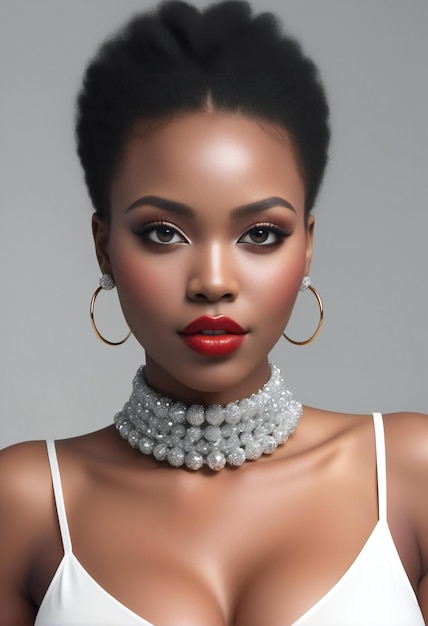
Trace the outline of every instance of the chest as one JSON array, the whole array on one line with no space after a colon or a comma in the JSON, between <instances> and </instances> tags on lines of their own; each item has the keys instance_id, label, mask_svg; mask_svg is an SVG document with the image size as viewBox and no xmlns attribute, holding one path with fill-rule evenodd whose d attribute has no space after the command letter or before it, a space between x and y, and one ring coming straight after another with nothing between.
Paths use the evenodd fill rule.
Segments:
<instances>
[{"instance_id":1,"label":"chest","mask_svg":"<svg viewBox=\"0 0 428 626\"><path fill-rule=\"evenodd\" d=\"M65 488L66 506L74 553L84 571L110 595L139 616L158 626L175 624L178 616L188 625L223 626L227 624L238 626L289 624L294 622L330 590L345 573L361 551L377 522L376 482L372 472L357 474L338 472L334 464L330 463L316 471L308 467L266 465L263 471L246 471L231 477L226 474L209 479L177 473L174 479L150 476L145 480L97 479L82 489Z\"/></svg>"}]
</instances>

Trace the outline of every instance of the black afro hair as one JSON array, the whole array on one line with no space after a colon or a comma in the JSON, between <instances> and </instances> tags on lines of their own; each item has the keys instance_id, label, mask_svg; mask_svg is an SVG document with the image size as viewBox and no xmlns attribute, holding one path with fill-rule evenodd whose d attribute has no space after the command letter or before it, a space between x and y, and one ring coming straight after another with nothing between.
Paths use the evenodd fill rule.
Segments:
<instances>
[{"instance_id":1,"label":"black afro hair","mask_svg":"<svg viewBox=\"0 0 428 626\"><path fill-rule=\"evenodd\" d=\"M125 145L139 121L161 119L188 112L206 110L208 100L215 110L241 113L279 126L286 131L294 147L305 185L307 214L312 210L326 166L329 140L328 106L316 65L303 53L296 40L283 33L275 16L269 13L253 16L249 3L239 0L227 0L200 10L183 1L174 0L162 3L155 11L137 15L112 38L104 43L86 71L78 101L76 130L78 150L91 200L96 211L103 218L108 218L111 181Z\"/></svg>"}]
</instances>

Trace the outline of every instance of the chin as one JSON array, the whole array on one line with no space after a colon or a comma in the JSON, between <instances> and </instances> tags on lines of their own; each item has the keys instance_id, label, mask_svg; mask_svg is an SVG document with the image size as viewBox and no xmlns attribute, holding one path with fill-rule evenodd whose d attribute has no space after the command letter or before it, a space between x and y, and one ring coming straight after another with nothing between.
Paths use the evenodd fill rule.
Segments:
<instances>
[{"instance_id":1,"label":"chin","mask_svg":"<svg viewBox=\"0 0 428 626\"><path fill-rule=\"evenodd\" d=\"M198 359L191 363L182 363L179 369L163 366L147 355L146 359L147 367L148 382L158 391L189 404L225 404L246 397L259 390L267 380L270 374L267 355L261 362L251 364L250 360L236 354L232 356L213 359ZM171 358L169 364L179 362Z\"/></svg>"}]
</instances>

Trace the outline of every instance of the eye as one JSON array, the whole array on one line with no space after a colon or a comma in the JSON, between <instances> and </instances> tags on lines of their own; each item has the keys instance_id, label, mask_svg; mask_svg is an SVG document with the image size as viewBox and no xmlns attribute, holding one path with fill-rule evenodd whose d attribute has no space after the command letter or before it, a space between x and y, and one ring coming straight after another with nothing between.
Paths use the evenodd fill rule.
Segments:
<instances>
[{"instance_id":1,"label":"eye","mask_svg":"<svg viewBox=\"0 0 428 626\"><path fill-rule=\"evenodd\" d=\"M278 226L273 224L257 224L250 229L239 239L238 243L242 243L260 247L271 247L280 244L282 240L289 236L289 233Z\"/></svg>"},{"instance_id":2,"label":"eye","mask_svg":"<svg viewBox=\"0 0 428 626\"><path fill-rule=\"evenodd\" d=\"M143 227L132 231L136 234L136 235L147 242L162 245L167 245L187 243L189 242L182 233L175 227L169 223L161 222L153 223L153 222L143 226Z\"/></svg>"}]
</instances>

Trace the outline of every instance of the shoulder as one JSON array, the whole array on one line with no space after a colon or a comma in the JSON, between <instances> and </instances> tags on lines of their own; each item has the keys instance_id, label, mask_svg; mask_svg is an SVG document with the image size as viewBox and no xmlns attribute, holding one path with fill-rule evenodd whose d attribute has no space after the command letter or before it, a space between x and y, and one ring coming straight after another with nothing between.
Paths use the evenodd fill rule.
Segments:
<instances>
[{"instance_id":1,"label":"shoulder","mask_svg":"<svg viewBox=\"0 0 428 626\"><path fill-rule=\"evenodd\" d=\"M4 623L25 624L32 618L34 610L28 599L27 590L36 552L42 539L55 523L55 517L49 468L46 452L46 446L42 441L15 445L0 451L0 604Z\"/></svg>"},{"instance_id":2,"label":"shoulder","mask_svg":"<svg viewBox=\"0 0 428 626\"><path fill-rule=\"evenodd\" d=\"M0 495L24 494L30 496L37 485L40 485L39 478L49 478L49 471L46 448L46 443L41 441L34 441L13 445L0 451Z\"/></svg>"},{"instance_id":3,"label":"shoulder","mask_svg":"<svg viewBox=\"0 0 428 626\"><path fill-rule=\"evenodd\" d=\"M411 412L399 412L382 415L388 457L391 462L407 463L409 467L422 468L428 461L428 415ZM349 434L353 439L356 434L365 432L370 439L373 435L373 416L369 414L359 414L331 412L307 407L306 414L309 418L311 430L318 431L325 437L330 436L341 437Z\"/></svg>"},{"instance_id":4,"label":"shoulder","mask_svg":"<svg viewBox=\"0 0 428 626\"><path fill-rule=\"evenodd\" d=\"M18 444L0 451L0 551L10 551L14 555L29 559L37 543L55 518L55 510L49 466L45 441Z\"/></svg>"},{"instance_id":5,"label":"shoulder","mask_svg":"<svg viewBox=\"0 0 428 626\"><path fill-rule=\"evenodd\" d=\"M388 476L397 486L401 484L410 497L417 494L421 495L425 491L424 501L428 502L426 495L428 488L428 415L409 412L390 413L382 416L385 435L386 457ZM348 414L310 409L308 413L309 421L309 437L313 437L316 443L335 440L344 454L349 454L351 464L360 462L363 454L373 450L374 440L374 428L372 414ZM409 485L413 486L409 492Z\"/></svg>"},{"instance_id":6,"label":"shoulder","mask_svg":"<svg viewBox=\"0 0 428 626\"><path fill-rule=\"evenodd\" d=\"M417 413L395 413L384 415L387 472L388 480L388 496L391 506L402 512L402 517L408 519L413 529L420 551L422 569L428 573L428 427L428 415Z\"/></svg>"},{"instance_id":7,"label":"shoulder","mask_svg":"<svg viewBox=\"0 0 428 626\"><path fill-rule=\"evenodd\" d=\"M391 463L397 462L403 470L406 468L410 472L415 472L419 475L423 476L424 472L428 472L428 415L417 413L405 412L387 414L383 416L387 454ZM425 474L426 479L428 474Z\"/></svg>"},{"instance_id":8,"label":"shoulder","mask_svg":"<svg viewBox=\"0 0 428 626\"><path fill-rule=\"evenodd\" d=\"M49 477L49 466L48 462L46 442L42 441L33 441L23 443L15 444L0 451L0 489L8 491L12 491L15 489L28 491L41 476Z\"/></svg>"},{"instance_id":9,"label":"shoulder","mask_svg":"<svg viewBox=\"0 0 428 626\"><path fill-rule=\"evenodd\" d=\"M388 490L393 498L397 495L396 501L406 508L410 514L424 529L428 528L428 415L417 413L403 413L384 414L383 419L385 434L386 460L388 479ZM423 534L427 535L427 551L428 549L428 534L425 529Z\"/></svg>"},{"instance_id":10,"label":"shoulder","mask_svg":"<svg viewBox=\"0 0 428 626\"><path fill-rule=\"evenodd\" d=\"M52 501L52 492L50 474L45 442L37 441L17 444L0 451L0 519L4 525L8 520L19 523L19 519L24 520L27 513L31 515L32 521L36 524L39 512L46 508L50 508Z\"/></svg>"}]
</instances>

